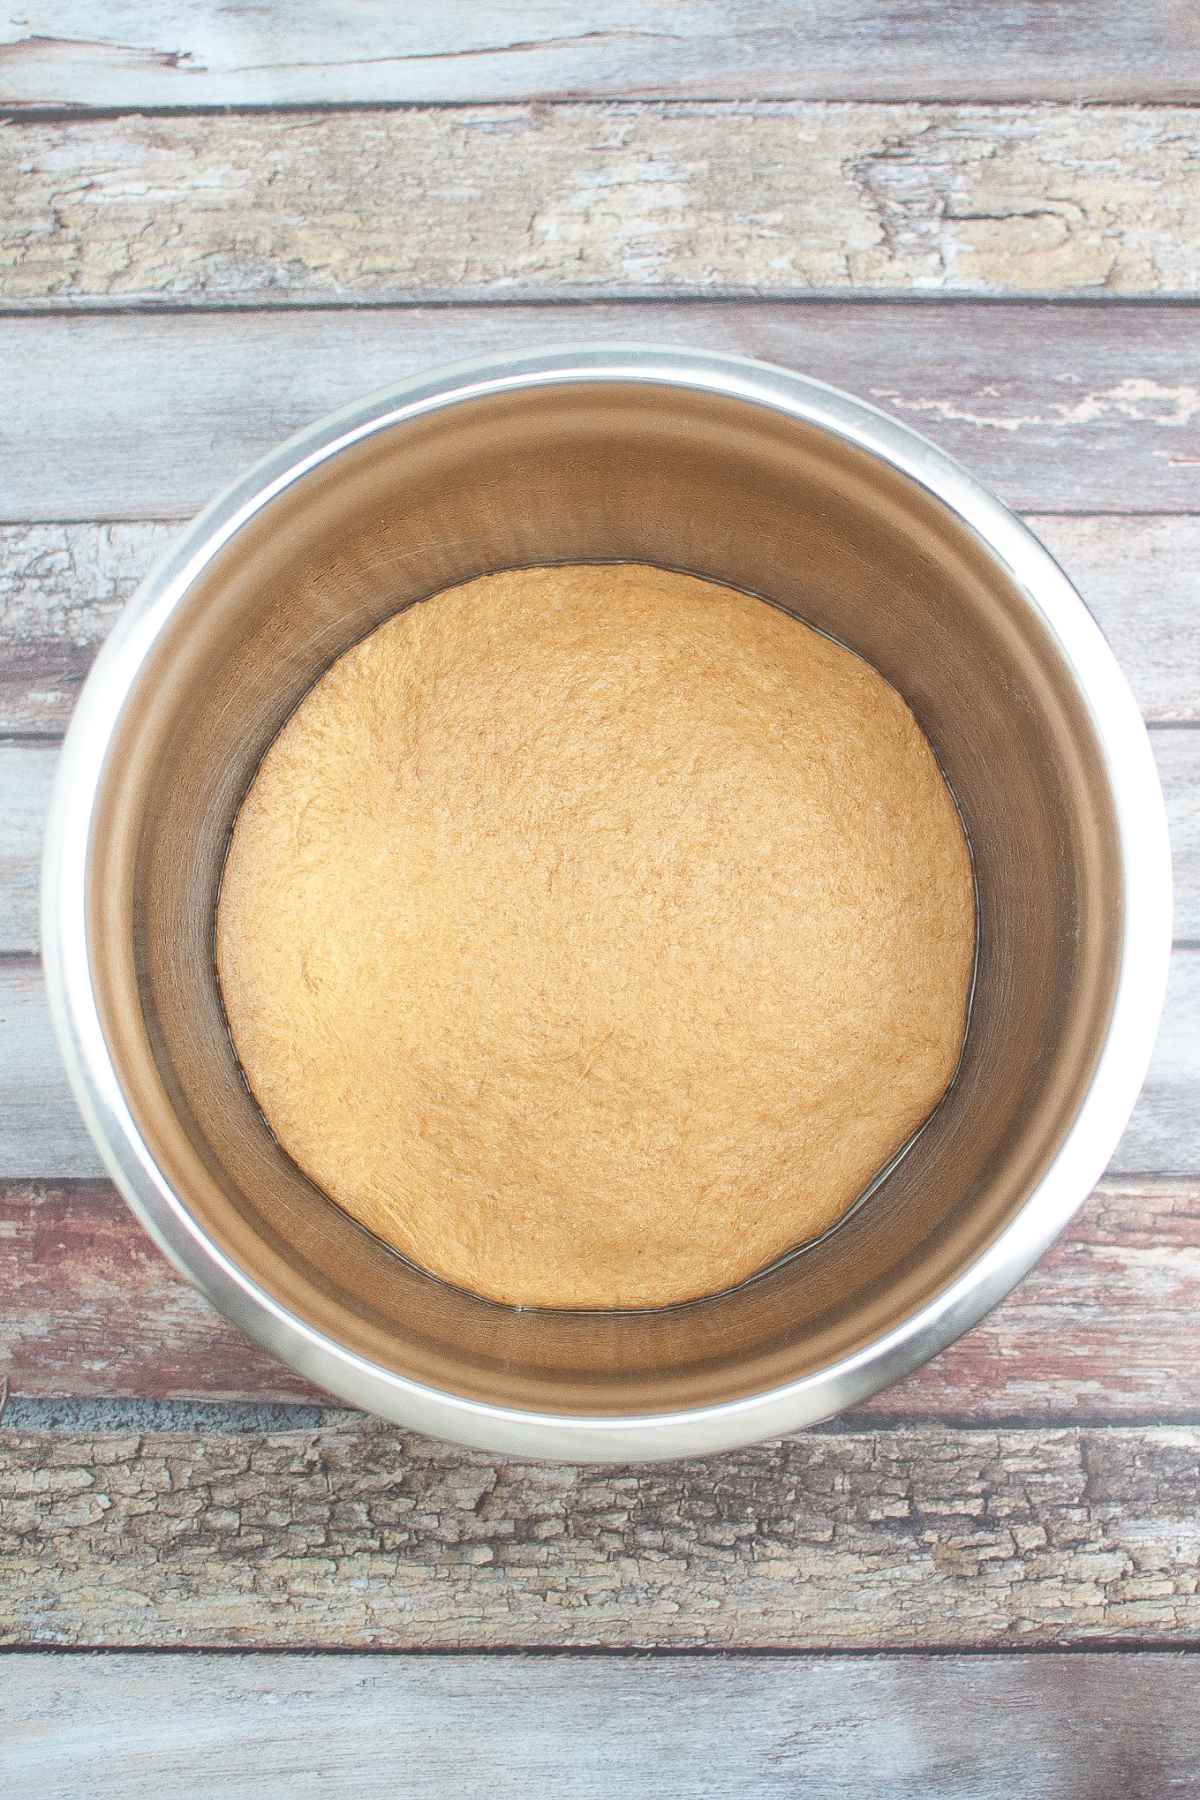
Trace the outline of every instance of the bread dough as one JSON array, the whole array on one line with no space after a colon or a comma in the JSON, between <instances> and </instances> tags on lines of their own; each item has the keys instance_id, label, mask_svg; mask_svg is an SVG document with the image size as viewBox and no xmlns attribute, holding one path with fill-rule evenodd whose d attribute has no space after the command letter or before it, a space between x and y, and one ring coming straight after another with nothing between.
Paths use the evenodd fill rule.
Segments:
<instances>
[{"instance_id":1,"label":"bread dough","mask_svg":"<svg viewBox=\"0 0 1200 1800\"><path fill-rule=\"evenodd\" d=\"M497 1302L568 1308L652 1307L726 1289L832 1225L930 1113L956 1069L975 945L972 875L960 819L928 744L899 694L859 657L759 599L679 573L625 564L532 568L485 576L402 611L333 663L273 742L236 821L218 907L217 964L233 1040L254 1094L282 1146L333 1201L424 1269Z\"/></svg>"}]
</instances>

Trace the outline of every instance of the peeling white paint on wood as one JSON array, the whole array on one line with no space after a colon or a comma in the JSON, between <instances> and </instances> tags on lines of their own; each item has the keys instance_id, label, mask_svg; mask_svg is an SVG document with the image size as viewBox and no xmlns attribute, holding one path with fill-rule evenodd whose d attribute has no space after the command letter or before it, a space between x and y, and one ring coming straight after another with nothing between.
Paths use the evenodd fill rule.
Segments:
<instances>
[{"instance_id":1,"label":"peeling white paint on wood","mask_svg":"<svg viewBox=\"0 0 1200 1800\"><path fill-rule=\"evenodd\" d=\"M1195 512L1200 447L1191 361L1200 307L1064 307L1000 302L986 306L735 302L680 304L260 311L210 314L10 318L6 323L5 414L0 426L0 521L159 519L185 516L293 431L343 404L457 358L599 341L659 342L749 355L788 365L873 400L935 438L1013 505L1026 511Z\"/></svg>"},{"instance_id":2,"label":"peeling white paint on wood","mask_svg":"<svg viewBox=\"0 0 1200 1800\"><path fill-rule=\"evenodd\" d=\"M142 118L20 125L0 134L0 186L11 198L0 228L0 294L9 306L144 300L254 303L672 295L796 296L876 293L1197 295L1200 281L1200 129L1187 108L770 104L537 105L347 113Z\"/></svg>"},{"instance_id":3,"label":"peeling white paint on wood","mask_svg":"<svg viewBox=\"0 0 1200 1800\"><path fill-rule=\"evenodd\" d=\"M982 404L970 411L951 399L915 397L901 387L874 387L871 397L896 410L927 417L931 422L967 424L981 429L1016 433L1032 428L1078 426L1122 419L1174 428L1190 426L1200 415L1200 387L1189 381L1168 383L1127 376L1109 388L1088 392L1079 397L1048 398L1042 409L1021 414L1003 405L1004 391L999 385L981 392ZM1001 401L1000 405L985 404L992 400Z\"/></svg>"}]
</instances>

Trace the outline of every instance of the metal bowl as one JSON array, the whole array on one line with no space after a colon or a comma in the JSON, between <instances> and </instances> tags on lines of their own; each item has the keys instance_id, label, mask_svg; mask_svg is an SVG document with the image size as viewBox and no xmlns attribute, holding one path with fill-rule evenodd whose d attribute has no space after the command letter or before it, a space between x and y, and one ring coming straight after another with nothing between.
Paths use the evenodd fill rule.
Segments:
<instances>
[{"instance_id":1,"label":"metal bowl","mask_svg":"<svg viewBox=\"0 0 1200 1800\"><path fill-rule=\"evenodd\" d=\"M159 1245L223 1312L298 1371L349 1401L419 1429L500 1452L577 1460L660 1459L714 1451L806 1425L861 1401L938 1352L1017 1283L1105 1169L1144 1077L1163 994L1170 935L1170 874L1163 802L1138 709L1096 625L1056 564L1016 518L930 443L871 407L781 369L715 355L616 345L461 366L354 407L294 438L208 508L142 586L99 658L67 735L48 834L43 931L55 1023L80 1107L114 1179ZM398 1259L313 1188L276 1146L242 1081L222 1018L212 954L214 906L227 836L247 785L276 730L332 658L405 603L485 571L540 562L637 559L692 571L767 596L860 651L904 694L931 740L960 804L975 857L982 931L971 1024L958 1080L932 1122L867 1203L816 1246L739 1291L656 1313L587 1314L503 1309L441 1284Z\"/></svg>"}]
</instances>

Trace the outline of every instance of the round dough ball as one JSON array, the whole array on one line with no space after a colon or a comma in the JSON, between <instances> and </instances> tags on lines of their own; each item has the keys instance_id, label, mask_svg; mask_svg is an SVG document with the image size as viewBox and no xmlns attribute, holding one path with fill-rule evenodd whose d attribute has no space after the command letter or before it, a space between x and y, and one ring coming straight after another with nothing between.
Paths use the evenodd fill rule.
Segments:
<instances>
[{"instance_id":1,"label":"round dough ball","mask_svg":"<svg viewBox=\"0 0 1200 1800\"><path fill-rule=\"evenodd\" d=\"M863 660L762 600L682 574L626 564L531 568L482 577L403 611L342 656L315 686L270 747L236 822L218 907L217 964L233 1040L252 1089L281 1145L334 1202L425 1270L497 1302L564 1308L654 1307L727 1289L832 1225L932 1111L960 1057L974 948L973 875L958 814L928 744L900 696Z\"/></svg>"}]
</instances>

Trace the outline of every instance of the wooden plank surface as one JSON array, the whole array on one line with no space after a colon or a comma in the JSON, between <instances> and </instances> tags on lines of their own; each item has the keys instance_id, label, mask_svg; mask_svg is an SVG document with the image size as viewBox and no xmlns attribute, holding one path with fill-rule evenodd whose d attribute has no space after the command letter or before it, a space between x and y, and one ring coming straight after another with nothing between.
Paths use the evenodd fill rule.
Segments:
<instances>
[{"instance_id":1,"label":"wooden plank surface","mask_svg":"<svg viewBox=\"0 0 1200 1800\"><path fill-rule=\"evenodd\" d=\"M104 1181L62 1080L33 960L35 839L57 734L96 644L170 526L290 430L345 400L456 356L606 336L676 341L773 357L860 391L932 435L1028 512L1094 603L1153 721L1200 721L1197 310L1197 147L1200 14L1174 0L962 7L954 0L593 0L397 9L369 0L276 4L47 0L0 23L0 193L0 300L8 309L0 450L0 737L0 959L0 1178L0 1212L0 1366L20 1398L0 1427L0 1565L9 1784L31 1795L160 1791L441 1794L476 1780L497 1793L641 1788L671 1793L1168 1795L1195 1787L1199 1660L1145 1648L1200 1649L1196 1307L1200 1292L1200 950L1181 951L1150 1084L1109 1179L1021 1290L974 1333L852 1421L706 1462L633 1472L519 1465L439 1445L329 1407L314 1430L265 1434L219 1401L320 1398L231 1331L160 1260ZM1183 935L1200 937L1195 731L1156 734L1176 832ZM729 1650L727 1657L358 1657L357 1650L590 1647ZM218 1649L330 1647L339 1657L25 1655L89 1644ZM142 1430L151 1406L198 1394L216 1402L203 1430ZM94 1431L114 1394L140 1429ZM35 1431L59 1396L72 1397L67 1430ZM1112 304L1014 304L1020 294Z\"/></svg>"},{"instance_id":2,"label":"wooden plank surface","mask_svg":"<svg viewBox=\"0 0 1200 1800\"><path fill-rule=\"evenodd\" d=\"M95 1177L104 1169L70 1094L51 1029L40 966L31 958L0 959L0 1029L8 1052L0 1061L0 1179ZM1108 1172L1123 1175L1187 1174L1200 1169L1200 1038L1194 1021L1200 1016L1200 949L1184 947L1174 951L1164 1014L1147 1081Z\"/></svg>"},{"instance_id":3,"label":"wooden plank surface","mask_svg":"<svg viewBox=\"0 0 1200 1800\"><path fill-rule=\"evenodd\" d=\"M170 523L0 525L0 735L58 737L65 727L80 684L125 599L176 534ZM1200 517L1029 515L1028 522L1065 567L1108 636L1148 720L1156 722L1200 720Z\"/></svg>"},{"instance_id":4,"label":"wooden plank surface","mask_svg":"<svg viewBox=\"0 0 1200 1800\"><path fill-rule=\"evenodd\" d=\"M218 304L644 296L914 293L1195 296L1200 288L1200 118L1185 108L971 107L763 102L484 107L376 112L159 117L26 125L0 134L0 187L13 202L0 222L0 296L8 306L197 301Z\"/></svg>"},{"instance_id":5,"label":"wooden plank surface","mask_svg":"<svg viewBox=\"0 0 1200 1800\"><path fill-rule=\"evenodd\" d=\"M0 955L35 950L39 941L38 913L41 845L56 757L52 745L0 745Z\"/></svg>"},{"instance_id":6,"label":"wooden plank surface","mask_svg":"<svg viewBox=\"0 0 1200 1800\"><path fill-rule=\"evenodd\" d=\"M1021 1647L1124 1640L1167 1647L1200 1641L1199 1427L963 1431L939 1426L809 1433L708 1459L636 1470L502 1462L349 1415L344 1422L304 1432L0 1432L0 1537L8 1594L0 1641L19 1645L392 1647L567 1646L778 1646L799 1649Z\"/></svg>"},{"instance_id":7,"label":"wooden plank surface","mask_svg":"<svg viewBox=\"0 0 1200 1800\"><path fill-rule=\"evenodd\" d=\"M1135 303L1105 308L1040 304L682 303L502 307L14 318L5 322L7 406L0 427L0 522L140 520L185 516L290 432L340 405L453 358L588 341L651 341L742 353L789 365L859 393L929 434L1016 507L1029 511L1187 512L1196 510L1200 441L1200 390L1192 353L1200 325L1200 308Z\"/></svg>"},{"instance_id":8,"label":"wooden plank surface","mask_svg":"<svg viewBox=\"0 0 1200 1800\"><path fill-rule=\"evenodd\" d=\"M152 563L177 534L171 525L145 523L116 525L39 526L0 526L0 735L59 735L66 725L81 681L122 607Z\"/></svg>"},{"instance_id":9,"label":"wooden plank surface","mask_svg":"<svg viewBox=\"0 0 1200 1800\"><path fill-rule=\"evenodd\" d=\"M926 1367L869 1401L871 1417L925 1417L985 1423L1021 1419L1186 1420L1200 1418L1200 1379L1195 1323L1200 1310L1200 1182L1113 1180L1101 1185L1047 1256L985 1321ZM0 1183L0 1369L14 1396L312 1402L325 1396L222 1319L165 1261L108 1182Z\"/></svg>"},{"instance_id":10,"label":"wooden plank surface","mask_svg":"<svg viewBox=\"0 0 1200 1800\"><path fill-rule=\"evenodd\" d=\"M1151 732L1151 740L1167 806L1175 888L1175 937L1192 941L1200 939L1200 731L1160 728Z\"/></svg>"},{"instance_id":11,"label":"wooden plank surface","mask_svg":"<svg viewBox=\"0 0 1200 1800\"><path fill-rule=\"evenodd\" d=\"M252 104L447 101L623 94L814 97L1183 98L1198 94L1195 15L1179 0L1086 0L1086 6L992 0L981 9L906 0L672 0L542 0L536 5L487 0L443 0L439 6L392 7L381 0L310 0L300 9L268 3L250 9L221 0L108 0L101 15L83 0L46 0L23 5L0 25L0 107L184 107Z\"/></svg>"},{"instance_id":12,"label":"wooden plank surface","mask_svg":"<svg viewBox=\"0 0 1200 1800\"><path fill-rule=\"evenodd\" d=\"M0 1040L4 1048L0 1060L0 1178L7 1174L94 1176L105 1171L70 1093L50 1021L40 963L30 958L0 958Z\"/></svg>"},{"instance_id":13,"label":"wooden plank surface","mask_svg":"<svg viewBox=\"0 0 1200 1800\"><path fill-rule=\"evenodd\" d=\"M544 1791L560 1800L604 1800L648 1791L667 1800L813 1795L818 1800L984 1800L1023 1794L1158 1800L1193 1792L1200 1753L1200 1659L1163 1653L1136 1657L1099 1654L911 1657L530 1658L258 1655L199 1659L182 1655L11 1656L4 1661L9 1777L25 1800L62 1800L86 1768L88 1800L157 1800L165 1792L192 1792L200 1770L205 1794L221 1800L435 1800L466 1792L520 1800Z\"/></svg>"}]
</instances>

